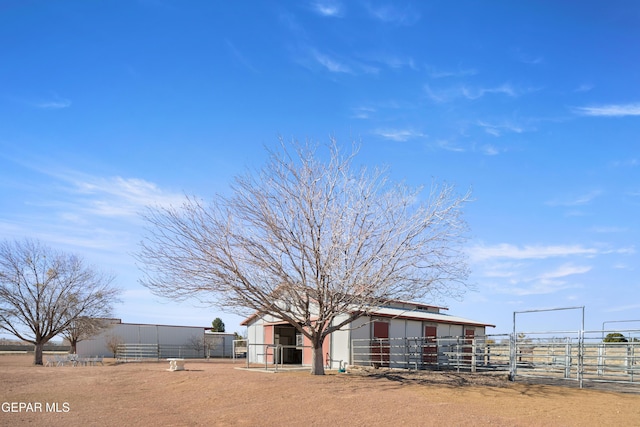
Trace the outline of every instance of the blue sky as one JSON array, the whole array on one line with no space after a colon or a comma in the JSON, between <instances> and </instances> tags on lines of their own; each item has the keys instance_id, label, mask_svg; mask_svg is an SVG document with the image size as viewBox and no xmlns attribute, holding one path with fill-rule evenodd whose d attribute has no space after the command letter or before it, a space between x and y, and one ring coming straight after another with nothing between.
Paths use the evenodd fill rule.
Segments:
<instances>
[{"instance_id":1,"label":"blue sky","mask_svg":"<svg viewBox=\"0 0 640 427\"><path fill-rule=\"evenodd\" d=\"M126 322L208 325L214 317L222 317L229 330L239 330L239 318L219 311L157 299L138 283L139 272L132 257L143 232L139 213L146 204L175 204L187 193L208 199L227 190L233 176L263 164L266 147L276 147L278 137L327 141L332 134L343 144L361 140L360 164L389 166L392 179L412 185L430 185L433 179L456 184L462 193L471 187L475 201L468 206L470 281L476 288L461 301L441 301L454 314L498 325L494 332L509 332L514 311L586 305L586 329L600 329L603 321L640 319L639 237L640 213L640 4L634 1L304 1L188 2L164 0L65 2L0 0L0 239L38 238L54 247L81 254L91 264L116 274L125 294L115 314ZM579 327L579 317L574 311L522 316L525 328L553 330Z\"/></svg>"}]
</instances>

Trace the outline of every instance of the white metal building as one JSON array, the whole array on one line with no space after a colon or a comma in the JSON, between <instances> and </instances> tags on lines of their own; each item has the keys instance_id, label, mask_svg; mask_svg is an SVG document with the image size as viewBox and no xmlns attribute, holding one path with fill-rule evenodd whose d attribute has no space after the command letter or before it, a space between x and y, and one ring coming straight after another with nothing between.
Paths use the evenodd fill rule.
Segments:
<instances>
[{"instance_id":1,"label":"white metal building","mask_svg":"<svg viewBox=\"0 0 640 427\"><path fill-rule=\"evenodd\" d=\"M206 330L204 334L205 341L208 345L209 357L220 357L224 358L233 357L233 341L235 338L235 333L214 332Z\"/></svg>"},{"instance_id":2,"label":"white metal building","mask_svg":"<svg viewBox=\"0 0 640 427\"><path fill-rule=\"evenodd\" d=\"M110 326L94 337L86 340L80 341L77 346L77 353L81 356L95 356L112 357L113 354L106 343L110 340L116 340L123 344L145 344L163 346L183 347L185 350L194 348L194 342L198 341L203 342L206 328L200 327L145 324L123 323L118 319L110 319L111 323Z\"/></svg>"}]
</instances>

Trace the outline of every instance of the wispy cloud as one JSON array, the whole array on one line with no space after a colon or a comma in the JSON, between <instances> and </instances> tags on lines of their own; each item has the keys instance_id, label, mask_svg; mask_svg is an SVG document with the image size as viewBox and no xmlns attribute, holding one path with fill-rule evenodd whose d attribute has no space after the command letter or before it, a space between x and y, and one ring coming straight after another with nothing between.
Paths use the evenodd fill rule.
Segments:
<instances>
[{"instance_id":1,"label":"wispy cloud","mask_svg":"<svg viewBox=\"0 0 640 427\"><path fill-rule=\"evenodd\" d=\"M640 116L640 103L631 103L629 104L612 104L599 106L575 107L573 111L580 115L590 116L611 117Z\"/></svg>"},{"instance_id":2,"label":"wispy cloud","mask_svg":"<svg viewBox=\"0 0 640 427\"><path fill-rule=\"evenodd\" d=\"M485 96L494 94L497 95L504 95L515 98L527 93L537 90L533 88L520 88L508 83L504 83L503 85L487 87L481 86L472 86L462 85L445 88L434 88L427 84L423 86L423 90L430 99L437 103L450 102L462 98L470 100L477 100Z\"/></svg>"},{"instance_id":3,"label":"wispy cloud","mask_svg":"<svg viewBox=\"0 0 640 427\"><path fill-rule=\"evenodd\" d=\"M321 65L329 71L333 73L353 73L352 69L347 65L327 55L316 50L313 50L312 53L314 60Z\"/></svg>"},{"instance_id":4,"label":"wispy cloud","mask_svg":"<svg viewBox=\"0 0 640 427\"><path fill-rule=\"evenodd\" d=\"M0 215L0 234L7 236L30 236L64 248L86 254L92 253L101 263L114 265L128 262L126 254L138 238L141 228L142 219L140 215L149 206L181 206L184 201L183 194L164 189L153 183L143 179L114 176L106 177L49 167L40 164L35 165L22 164L36 173L32 173L28 183L21 184L21 198L23 205L19 216L7 212Z\"/></svg>"},{"instance_id":5,"label":"wispy cloud","mask_svg":"<svg viewBox=\"0 0 640 427\"><path fill-rule=\"evenodd\" d=\"M561 206L570 207L586 205L590 203L595 199L603 194L603 190L594 190L587 193L581 194L577 196L563 198L551 200L545 203L550 206Z\"/></svg>"},{"instance_id":6,"label":"wispy cloud","mask_svg":"<svg viewBox=\"0 0 640 427\"><path fill-rule=\"evenodd\" d=\"M443 140L439 140L434 143L437 148L442 149L448 151L460 153L467 151L465 148L452 141L441 139Z\"/></svg>"},{"instance_id":7,"label":"wispy cloud","mask_svg":"<svg viewBox=\"0 0 640 427\"><path fill-rule=\"evenodd\" d=\"M376 4L366 3L365 5L368 12L373 18L386 23L408 26L417 23L421 17L419 12L409 5L402 7L399 6L395 3L390 2L383 4Z\"/></svg>"},{"instance_id":8,"label":"wispy cloud","mask_svg":"<svg viewBox=\"0 0 640 427\"><path fill-rule=\"evenodd\" d=\"M62 98L56 96L52 99L48 100L43 100L35 102L32 105L37 108L42 109L53 110L69 108L72 104L70 100Z\"/></svg>"},{"instance_id":9,"label":"wispy cloud","mask_svg":"<svg viewBox=\"0 0 640 427\"><path fill-rule=\"evenodd\" d=\"M24 162L19 160L15 162L45 177L45 184L34 181L20 189L25 195L32 194L34 200L29 204L40 206L46 206L58 216L69 220L80 221L88 215L107 217L131 217L136 216L148 206L180 206L184 200L184 194L160 188L157 184L138 178L127 178L119 176L98 176L74 170L51 167L44 162L40 164Z\"/></svg>"},{"instance_id":10,"label":"wispy cloud","mask_svg":"<svg viewBox=\"0 0 640 427\"><path fill-rule=\"evenodd\" d=\"M583 84L574 90L574 92L582 93L591 91L595 86L592 84Z\"/></svg>"},{"instance_id":11,"label":"wispy cloud","mask_svg":"<svg viewBox=\"0 0 640 427\"><path fill-rule=\"evenodd\" d=\"M482 275L488 283L488 287L497 293L501 294L522 296L552 294L563 290L582 287L571 277L578 275L585 274L591 271L592 267L587 265L576 265L569 263L555 267L547 271L539 266L537 270L541 269L544 271L532 274L527 269L527 264L523 263L508 263L495 267L486 269Z\"/></svg>"},{"instance_id":12,"label":"wispy cloud","mask_svg":"<svg viewBox=\"0 0 640 427\"><path fill-rule=\"evenodd\" d=\"M539 276L539 279L556 279L578 274L583 274L591 271L592 267L584 265L580 266L575 265L568 263L570 264L565 264L552 271L544 273Z\"/></svg>"},{"instance_id":13,"label":"wispy cloud","mask_svg":"<svg viewBox=\"0 0 640 427\"><path fill-rule=\"evenodd\" d=\"M460 88L461 93L465 98L473 100L478 99L488 94L503 94L512 97L518 96L518 91L510 84L506 83L499 86L493 87L470 87L464 86Z\"/></svg>"},{"instance_id":14,"label":"wispy cloud","mask_svg":"<svg viewBox=\"0 0 640 427\"><path fill-rule=\"evenodd\" d=\"M640 161L639 159L634 157L635 158L631 158L624 160L620 160L612 162L609 164L613 167L627 167L634 168L640 166Z\"/></svg>"},{"instance_id":15,"label":"wispy cloud","mask_svg":"<svg viewBox=\"0 0 640 427\"><path fill-rule=\"evenodd\" d=\"M414 130L408 129L375 129L372 133L381 137L395 141L402 142L406 141L410 139L427 137L426 135L420 132Z\"/></svg>"},{"instance_id":16,"label":"wispy cloud","mask_svg":"<svg viewBox=\"0 0 640 427\"><path fill-rule=\"evenodd\" d=\"M531 245L519 246L511 244L504 243L495 245L477 245L470 248L469 252L471 260L475 262L479 262L494 259L511 259L520 260L543 259L555 257L579 256L592 256L599 253L599 249L585 247L581 245L550 245L546 246L540 245Z\"/></svg>"},{"instance_id":17,"label":"wispy cloud","mask_svg":"<svg viewBox=\"0 0 640 427\"><path fill-rule=\"evenodd\" d=\"M82 212L108 217L121 216L138 216L146 206L179 206L184 200L184 195L177 193L167 192L161 189L155 184L142 179L132 178L124 178L117 176L108 178L74 174L64 178L73 185L67 190L76 196L74 203Z\"/></svg>"},{"instance_id":18,"label":"wispy cloud","mask_svg":"<svg viewBox=\"0 0 640 427\"><path fill-rule=\"evenodd\" d=\"M620 233L627 232L630 230L629 229L625 227L611 226L594 226L596 227L592 227L588 230L597 233Z\"/></svg>"},{"instance_id":19,"label":"wispy cloud","mask_svg":"<svg viewBox=\"0 0 640 427\"><path fill-rule=\"evenodd\" d=\"M495 293L519 296L549 294L556 293L563 290L582 287L584 285L578 280L590 280L588 279L577 279L577 276L586 275L592 271L597 257L616 255L628 255L631 248L614 249L603 247L590 247L582 245L516 245L503 243L494 245L479 244L468 249L469 258L473 265L475 274Z\"/></svg>"},{"instance_id":20,"label":"wispy cloud","mask_svg":"<svg viewBox=\"0 0 640 427\"><path fill-rule=\"evenodd\" d=\"M323 16L330 17L340 17L344 16L344 9L343 5L339 2L335 1L314 1L311 5L313 11Z\"/></svg>"},{"instance_id":21,"label":"wispy cloud","mask_svg":"<svg viewBox=\"0 0 640 427\"><path fill-rule=\"evenodd\" d=\"M566 289L574 289L581 286L573 283L567 283L566 281L546 280L539 280L529 284L519 284L515 286L510 286L500 287L496 289L497 292L509 295L523 296L534 295L540 295L553 294Z\"/></svg>"},{"instance_id":22,"label":"wispy cloud","mask_svg":"<svg viewBox=\"0 0 640 427\"><path fill-rule=\"evenodd\" d=\"M435 79L453 77L467 77L475 75L478 73L477 70L471 68L467 69L447 70L443 70L437 69L433 67L427 66L427 71L430 77Z\"/></svg>"},{"instance_id":23,"label":"wispy cloud","mask_svg":"<svg viewBox=\"0 0 640 427\"><path fill-rule=\"evenodd\" d=\"M380 53L382 54L368 55L367 59L372 62L378 63L383 65L389 68L399 70L397 69L407 68L413 70L417 70L418 68L413 58L411 57L394 54Z\"/></svg>"},{"instance_id":24,"label":"wispy cloud","mask_svg":"<svg viewBox=\"0 0 640 427\"><path fill-rule=\"evenodd\" d=\"M368 119L370 118L372 114L376 112L376 109L372 107L368 107L365 106L361 107L356 107L352 109L352 113L351 117L353 118L360 119Z\"/></svg>"},{"instance_id":25,"label":"wispy cloud","mask_svg":"<svg viewBox=\"0 0 640 427\"><path fill-rule=\"evenodd\" d=\"M423 89L428 98L437 103L449 102L456 97L454 91L450 90L442 90L434 89L429 85L424 85Z\"/></svg>"},{"instance_id":26,"label":"wispy cloud","mask_svg":"<svg viewBox=\"0 0 640 427\"><path fill-rule=\"evenodd\" d=\"M246 68L254 73L258 71L251 63L243 53L238 49L236 47L231 41L225 38L225 44L227 49L236 60Z\"/></svg>"},{"instance_id":27,"label":"wispy cloud","mask_svg":"<svg viewBox=\"0 0 640 427\"><path fill-rule=\"evenodd\" d=\"M284 9L282 9L278 15L278 19L283 26L293 33L296 39L307 39L306 31L303 25L299 23L295 15L291 13Z\"/></svg>"},{"instance_id":28,"label":"wispy cloud","mask_svg":"<svg viewBox=\"0 0 640 427\"><path fill-rule=\"evenodd\" d=\"M629 246L631 247L624 247L616 249L611 249L602 251L603 254L617 254L628 255L632 255L636 253L636 250L634 246Z\"/></svg>"},{"instance_id":29,"label":"wispy cloud","mask_svg":"<svg viewBox=\"0 0 640 427\"><path fill-rule=\"evenodd\" d=\"M516 60L522 63L530 65L538 65L544 63L544 57L537 55L533 55L529 53L524 52L518 49L513 52L513 54Z\"/></svg>"},{"instance_id":30,"label":"wispy cloud","mask_svg":"<svg viewBox=\"0 0 640 427\"><path fill-rule=\"evenodd\" d=\"M490 123L483 121L478 121L477 124L479 127L483 128L486 133L497 137L501 136L505 133L515 133L519 134L524 132L524 129L522 127L515 124L506 122L497 124Z\"/></svg>"},{"instance_id":31,"label":"wispy cloud","mask_svg":"<svg viewBox=\"0 0 640 427\"><path fill-rule=\"evenodd\" d=\"M497 155L500 153L499 149L494 146L490 144L486 144L481 146L481 151L483 154L492 156Z\"/></svg>"}]
</instances>

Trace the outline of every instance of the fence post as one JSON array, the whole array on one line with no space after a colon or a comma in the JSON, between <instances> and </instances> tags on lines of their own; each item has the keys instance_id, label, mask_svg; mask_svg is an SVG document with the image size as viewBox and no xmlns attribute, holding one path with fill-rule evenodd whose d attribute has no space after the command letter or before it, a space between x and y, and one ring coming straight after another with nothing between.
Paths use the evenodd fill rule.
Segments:
<instances>
[{"instance_id":1,"label":"fence post","mask_svg":"<svg viewBox=\"0 0 640 427\"><path fill-rule=\"evenodd\" d=\"M579 334L579 338L578 342L579 346L578 357L578 374L579 386L582 390L583 387L584 369L585 342L584 341L584 320L583 324Z\"/></svg>"},{"instance_id":2,"label":"fence post","mask_svg":"<svg viewBox=\"0 0 640 427\"><path fill-rule=\"evenodd\" d=\"M509 377L510 381L515 381L517 373L517 367L516 348L517 344L516 340L517 340L516 334L515 332L510 335L509 343L510 345L510 373Z\"/></svg>"},{"instance_id":3,"label":"fence post","mask_svg":"<svg viewBox=\"0 0 640 427\"><path fill-rule=\"evenodd\" d=\"M487 343L485 347L484 358L484 364L485 366L489 366L490 362L490 355L491 351L490 344Z\"/></svg>"},{"instance_id":4,"label":"fence post","mask_svg":"<svg viewBox=\"0 0 640 427\"><path fill-rule=\"evenodd\" d=\"M631 375L631 382L635 381L634 380L634 366L636 362L636 358L635 354L636 350L636 346L637 342L633 341L631 341L631 368L630 377Z\"/></svg>"},{"instance_id":5,"label":"fence post","mask_svg":"<svg viewBox=\"0 0 640 427\"><path fill-rule=\"evenodd\" d=\"M476 371L476 364L477 360L476 355L476 338L472 338L471 348L472 352L471 361L471 372L475 373Z\"/></svg>"},{"instance_id":6,"label":"fence post","mask_svg":"<svg viewBox=\"0 0 640 427\"><path fill-rule=\"evenodd\" d=\"M571 341L570 343L571 338L567 336L566 340L565 351L565 369L564 378L567 379L570 377L571 363Z\"/></svg>"},{"instance_id":7,"label":"fence post","mask_svg":"<svg viewBox=\"0 0 640 427\"><path fill-rule=\"evenodd\" d=\"M599 376L603 376L604 372L605 350L605 343L602 342L598 344L597 370L597 375Z\"/></svg>"},{"instance_id":8,"label":"fence post","mask_svg":"<svg viewBox=\"0 0 640 427\"><path fill-rule=\"evenodd\" d=\"M460 350L460 337L458 336L456 340L456 357L457 371L459 374L460 370L461 359Z\"/></svg>"}]
</instances>

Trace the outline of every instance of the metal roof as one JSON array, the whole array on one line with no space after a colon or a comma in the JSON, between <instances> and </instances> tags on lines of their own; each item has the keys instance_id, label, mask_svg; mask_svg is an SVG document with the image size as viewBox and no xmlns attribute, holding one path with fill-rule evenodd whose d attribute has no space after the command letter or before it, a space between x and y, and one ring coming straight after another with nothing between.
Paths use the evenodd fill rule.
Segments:
<instances>
[{"instance_id":1,"label":"metal roof","mask_svg":"<svg viewBox=\"0 0 640 427\"><path fill-rule=\"evenodd\" d=\"M420 310L410 310L402 308L384 307L380 307L369 311L369 315L395 318L416 320L431 321L439 323L457 324L477 326L483 326L496 327L494 325L473 320L457 316L448 315L448 314L428 312Z\"/></svg>"},{"instance_id":2,"label":"metal roof","mask_svg":"<svg viewBox=\"0 0 640 427\"><path fill-rule=\"evenodd\" d=\"M393 307L381 306L366 311L368 315L385 317L406 319L428 321L432 321L438 323L457 324L473 326L482 326L495 327L495 325L465 318L441 313L428 312L423 310L417 309L397 308ZM262 314L256 312L244 320L240 325L247 326ZM429 306L419 304L417 306L437 308L443 307Z\"/></svg>"}]
</instances>

